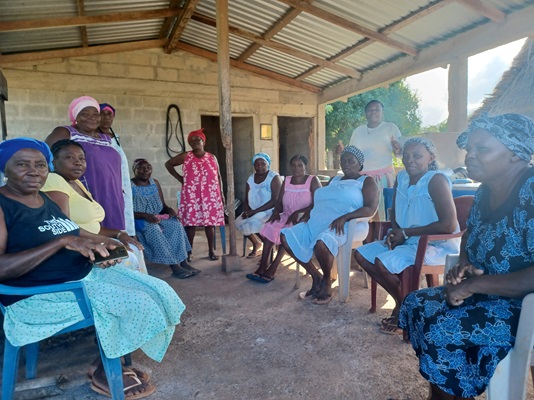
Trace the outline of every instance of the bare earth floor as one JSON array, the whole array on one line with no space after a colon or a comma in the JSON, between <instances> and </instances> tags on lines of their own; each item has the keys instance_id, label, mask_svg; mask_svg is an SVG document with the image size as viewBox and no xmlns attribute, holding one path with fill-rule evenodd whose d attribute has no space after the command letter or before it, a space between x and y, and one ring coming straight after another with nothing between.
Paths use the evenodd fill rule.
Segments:
<instances>
[{"instance_id":1,"label":"bare earth floor","mask_svg":"<svg viewBox=\"0 0 534 400\"><path fill-rule=\"evenodd\" d=\"M342 305L336 296L329 305L315 305L308 301L297 300L294 264L281 267L274 281L265 285L245 280L245 274L254 270L258 259L240 258L242 271L221 272L221 262L208 261L205 239L199 232L195 244L193 265L203 271L198 276L184 280L173 279L167 266L150 266L150 274L165 280L175 288L187 307L170 347L162 363L158 364L139 351L132 355L134 366L151 374L158 391L148 398L160 400L193 399L386 399L391 398L417 400L426 398L427 385L418 372L417 360L410 346L403 342L400 336L391 336L378 333L377 321L390 314L388 309L380 309L376 315L369 314L370 290L364 288L361 272L353 271L349 301ZM64 392L53 399L105 399L90 389L86 376L88 364L98 355L91 333L67 343L55 341L44 346L40 358L38 378L64 375L66 381L60 385ZM309 289L312 279L302 276L301 290ZM379 289L379 307L386 303L385 291ZM229 265L229 269L240 268L236 265ZM237 247L241 249L241 237Z\"/></svg>"}]
</instances>

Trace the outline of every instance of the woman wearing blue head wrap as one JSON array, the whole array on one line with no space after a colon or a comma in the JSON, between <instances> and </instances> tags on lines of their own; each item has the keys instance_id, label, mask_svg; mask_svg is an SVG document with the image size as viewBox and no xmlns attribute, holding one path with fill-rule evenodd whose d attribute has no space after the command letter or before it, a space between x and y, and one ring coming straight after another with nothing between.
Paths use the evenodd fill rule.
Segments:
<instances>
[{"instance_id":1,"label":"woman wearing blue head wrap","mask_svg":"<svg viewBox=\"0 0 534 400\"><path fill-rule=\"evenodd\" d=\"M247 180L245 201L244 202L244 211L236 220L236 228L246 236L253 243L253 249L247 257L254 257L259 255L259 249L261 246L261 241L256 235L271 216L281 187L282 181L278 173L270 170L271 159L266 153L258 153L252 157L252 162L255 172Z\"/></svg>"},{"instance_id":2,"label":"woman wearing blue head wrap","mask_svg":"<svg viewBox=\"0 0 534 400\"><path fill-rule=\"evenodd\" d=\"M175 328L185 307L172 288L161 280L114 265L116 261L106 261L95 265L95 255L110 256L107 248L112 249L121 244L105 243L80 236L80 228L45 194L40 191L49 174L50 150L45 143L31 139L19 138L0 143L0 169L5 172L6 182L0 191L0 283L16 287L39 286L81 280L87 293L102 350L110 358L117 358L141 348L153 359L161 361L170 342ZM0 301L5 307L4 331L8 340L16 347L40 341L80 320L80 310L75 297L64 293L48 293L31 296L0 295ZM141 398L156 390L144 373L138 375L130 369L122 375L126 398L134 396ZM101 362L92 376L92 389L111 397ZM136 312L132 313L133 304Z\"/></svg>"},{"instance_id":3,"label":"woman wearing blue head wrap","mask_svg":"<svg viewBox=\"0 0 534 400\"><path fill-rule=\"evenodd\" d=\"M446 276L446 286L412 292L405 298L400 311L399 326L405 330L419 359L420 373L430 382L431 398L448 399L474 398L484 392L500 361L505 358L515 343L522 298L527 294L534 292L534 252L532 242L532 232L534 224L534 169L529 165L534 149L534 122L529 118L515 113L493 116L484 116L472 122L466 131L459 136L456 144L467 151L465 162L469 177L482 183L475 196L461 244L459 262Z\"/></svg>"}]
</instances>

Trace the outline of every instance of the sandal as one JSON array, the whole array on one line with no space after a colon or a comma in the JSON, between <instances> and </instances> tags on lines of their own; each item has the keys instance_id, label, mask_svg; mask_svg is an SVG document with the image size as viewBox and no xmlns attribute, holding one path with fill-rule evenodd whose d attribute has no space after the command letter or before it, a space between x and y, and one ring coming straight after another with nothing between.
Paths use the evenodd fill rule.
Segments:
<instances>
[{"instance_id":1,"label":"sandal","mask_svg":"<svg viewBox=\"0 0 534 400\"><path fill-rule=\"evenodd\" d=\"M186 270L191 272L194 275L196 275L200 273L201 271L195 268L190 265L189 265L187 261L182 261L184 262L180 263L180 267Z\"/></svg>"},{"instance_id":2,"label":"sandal","mask_svg":"<svg viewBox=\"0 0 534 400\"><path fill-rule=\"evenodd\" d=\"M254 258L261 255L262 254L262 250L254 250L248 254L247 257L248 258Z\"/></svg>"},{"instance_id":3,"label":"sandal","mask_svg":"<svg viewBox=\"0 0 534 400\"><path fill-rule=\"evenodd\" d=\"M144 398L150 395L155 392L156 388L148 379L143 381L140 378L133 370L123 372L123 375L131 377L135 383L123 388L125 399L134 400ZM110 389L106 380L105 382L96 380L94 376L93 376L90 387L91 389L100 394L111 398L112 397ZM136 394L128 395L127 396L127 392L131 390L137 388L142 389L142 388L146 389L144 391Z\"/></svg>"},{"instance_id":4,"label":"sandal","mask_svg":"<svg viewBox=\"0 0 534 400\"><path fill-rule=\"evenodd\" d=\"M384 325L380 327L380 332L384 334L393 335L400 335L404 334L402 329L398 327L398 317L392 317L387 324L384 324Z\"/></svg>"},{"instance_id":5,"label":"sandal","mask_svg":"<svg viewBox=\"0 0 534 400\"><path fill-rule=\"evenodd\" d=\"M209 254L209 260L214 261L216 261L220 258L217 255L213 254Z\"/></svg>"},{"instance_id":6,"label":"sandal","mask_svg":"<svg viewBox=\"0 0 534 400\"><path fill-rule=\"evenodd\" d=\"M329 304L333 297L333 295L331 294L326 297L327 298L321 299L316 298L313 300L313 304L320 305L325 305Z\"/></svg>"},{"instance_id":7,"label":"sandal","mask_svg":"<svg viewBox=\"0 0 534 400\"><path fill-rule=\"evenodd\" d=\"M398 317L390 316L388 317L382 318L378 323L377 321L377 326L381 327L389 323Z\"/></svg>"},{"instance_id":8,"label":"sandal","mask_svg":"<svg viewBox=\"0 0 534 400\"><path fill-rule=\"evenodd\" d=\"M194 273L180 266L176 265L171 265L172 272L172 276L176 277L178 279L186 279L191 277L195 275Z\"/></svg>"}]
</instances>

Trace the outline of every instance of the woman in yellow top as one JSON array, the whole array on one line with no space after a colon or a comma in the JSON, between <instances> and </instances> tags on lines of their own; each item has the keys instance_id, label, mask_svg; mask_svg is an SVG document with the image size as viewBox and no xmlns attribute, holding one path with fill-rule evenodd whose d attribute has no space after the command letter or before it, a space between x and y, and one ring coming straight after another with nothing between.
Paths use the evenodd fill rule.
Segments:
<instances>
[{"instance_id":1,"label":"woman in yellow top","mask_svg":"<svg viewBox=\"0 0 534 400\"><path fill-rule=\"evenodd\" d=\"M100 223L104 220L105 212L102 206L94 200L91 194L78 179L85 171L85 152L80 144L72 140L64 139L55 143L51 149L53 155L54 173L49 174L48 178L42 189L61 209L67 215L80 227L80 235L105 243L117 239L130 250L128 259L122 261L122 266L137 271L147 273L142 252L143 246L124 231L103 227Z\"/></svg>"}]
</instances>

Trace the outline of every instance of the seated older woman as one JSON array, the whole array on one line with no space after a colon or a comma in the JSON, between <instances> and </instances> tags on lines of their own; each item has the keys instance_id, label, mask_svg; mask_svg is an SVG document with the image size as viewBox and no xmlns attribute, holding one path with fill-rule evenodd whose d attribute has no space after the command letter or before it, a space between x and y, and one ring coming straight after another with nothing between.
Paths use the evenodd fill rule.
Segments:
<instances>
[{"instance_id":1,"label":"seated older woman","mask_svg":"<svg viewBox=\"0 0 534 400\"><path fill-rule=\"evenodd\" d=\"M170 265L174 277L181 279L189 278L197 274L201 271L192 267L187 263L188 253L192 249L183 226L178 219L174 209L166 205L159 182L152 177L152 167L147 159L135 159L133 166L134 178L131 179L131 183L136 231L138 237L145 249L145 258L153 263Z\"/></svg>"},{"instance_id":2,"label":"seated older woman","mask_svg":"<svg viewBox=\"0 0 534 400\"><path fill-rule=\"evenodd\" d=\"M340 162L344 177L335 176L327 186L316 190L314 194L314 205L310 212L306 213L297 225L281 230L281 243L289 254L303 266L313 279L312 288L307 292L299 294L299 298L310 297L317 304L326 304L332 299L331 275L334 259L338 251L338 247L344 244L347 239L347 222L353 219L373 216L377 209L378 203L378 187L373 179L360 173L363 167L364 159L363 153L354 146L347 146L341 154ZM314 253L322 270L322 276L311 260Z\"/></svg>"},{"instance_id":3,"label":"seated older woman","mask_svg":"<svg viewBox=\"0 0 534 400\"><path fill-rule=\"evenodd\" d=\"M469 177L482 183L475 196L474 203L467 221L467 230L462 239L459 263L447 274L447 286L420 290L409 294L401 307L399 326L406 330L420 363L420 374L430 382L431 399L455 399L472 398L484 392L499 362L504 359L514 345L522 298L534 290L534 255L532 237L534 222L534 169L529 165L534 149L534 122L528 118L517 114L505 114L474 120L457 141L459 147L468 150L465 161Z\"/></svg>"},{"instance_id":4,"label":"seated older woman","mask_svg":"<svg viewBox=\"0 0 534 400\"><path fill-rule=\"evenodd\" d=\"M140 272L147 273L145 263L138 261L143 259L143 246L124 231L115 229L110 229L100 225L106 216L103 208L92 196L79 179L85 173L86 165L85 152L81 144L72 140L63 139L55 142L51 149L53 158L54 171L48 175L46 182L42 189L55 203L59 205L63 213L77 224L80 228L80 235L101 243L119 244L113 239L118 240L130 250L128 259L122 262L122 266Z\"/></svg>"},{"instance_id":5,"label":"seated older woman","mask_svg":"<svg viewBox=\"0 0 534 400\"><path fill-rule=\"evenodd\" d=\"M403 297L398 274L415 262L419 236L427 234L440 234L458 232L459 228L456 215L456 211L452 196L452 184L446 176L438 171L435 159L436 150L432 141L421 138L411 138L404 143L402 160L406 170L399 173L394 187L395 191L391 213L392 228L387 234L384 241L378 241L364 245L355 250L355 256L360 266L392 296L396 304L390 317L383 320L380 329L382 333L390 334L403 333L398 327L398 314ZM457 253L459 248L459 239L452 239L445 241L436 241L429 244L425 257L425 263L429 265L439 265L444 263L446 254Z\"/></svg>"},{"instance_id":6,"label":"seated older woman","mask_svg":"<svg viewBox=\"0 0 534 400\"><path fill-rule=\"evenodd\" d=\"M0 142L0 169L7 179L6 185L0 188L0 282L12 286L35 286L59 283L81 279L88 295L102 349L109 358L117 358L141 348L147 355L157 361L161 361L172 338L174 330L185 307L172 288L161 280L120 267L104 263L101 268L94 266L95 253L105 256L109 255L105 246L90 239L81 237L79 227L64 214L58 206L40 191L52 166L50 150L46 144L32 139L19 138ZM16 346L21 346L41 340L83 319L76 301L70 293L39 294L26 298L18 296L2 296L0 300L6 307L4 330L6 337ZM131 370L124 373L125 397L143 398L156 389L148 380L145 374L137 374ZM102 365L98 365L92 376L92 389L111 398Z\"/></svg>"},{"instance_id":7,"label":"seated older woman","mask_svg":"<svg viewBox=\"0 0 534 400\"><path fill-rule=\"evenodd\" d=\"M282 181L278 173L270 170L271 159L266 153L259 153L253 156L252 162L255 172L249 176L246 186L246 192L244 204L244 212L235 220L236 229L248 238L253 243L253 250L247 257L253 257L258 256L262 241L256 236L271 216L281 187Z\"/></svg>"}]
</instances>

